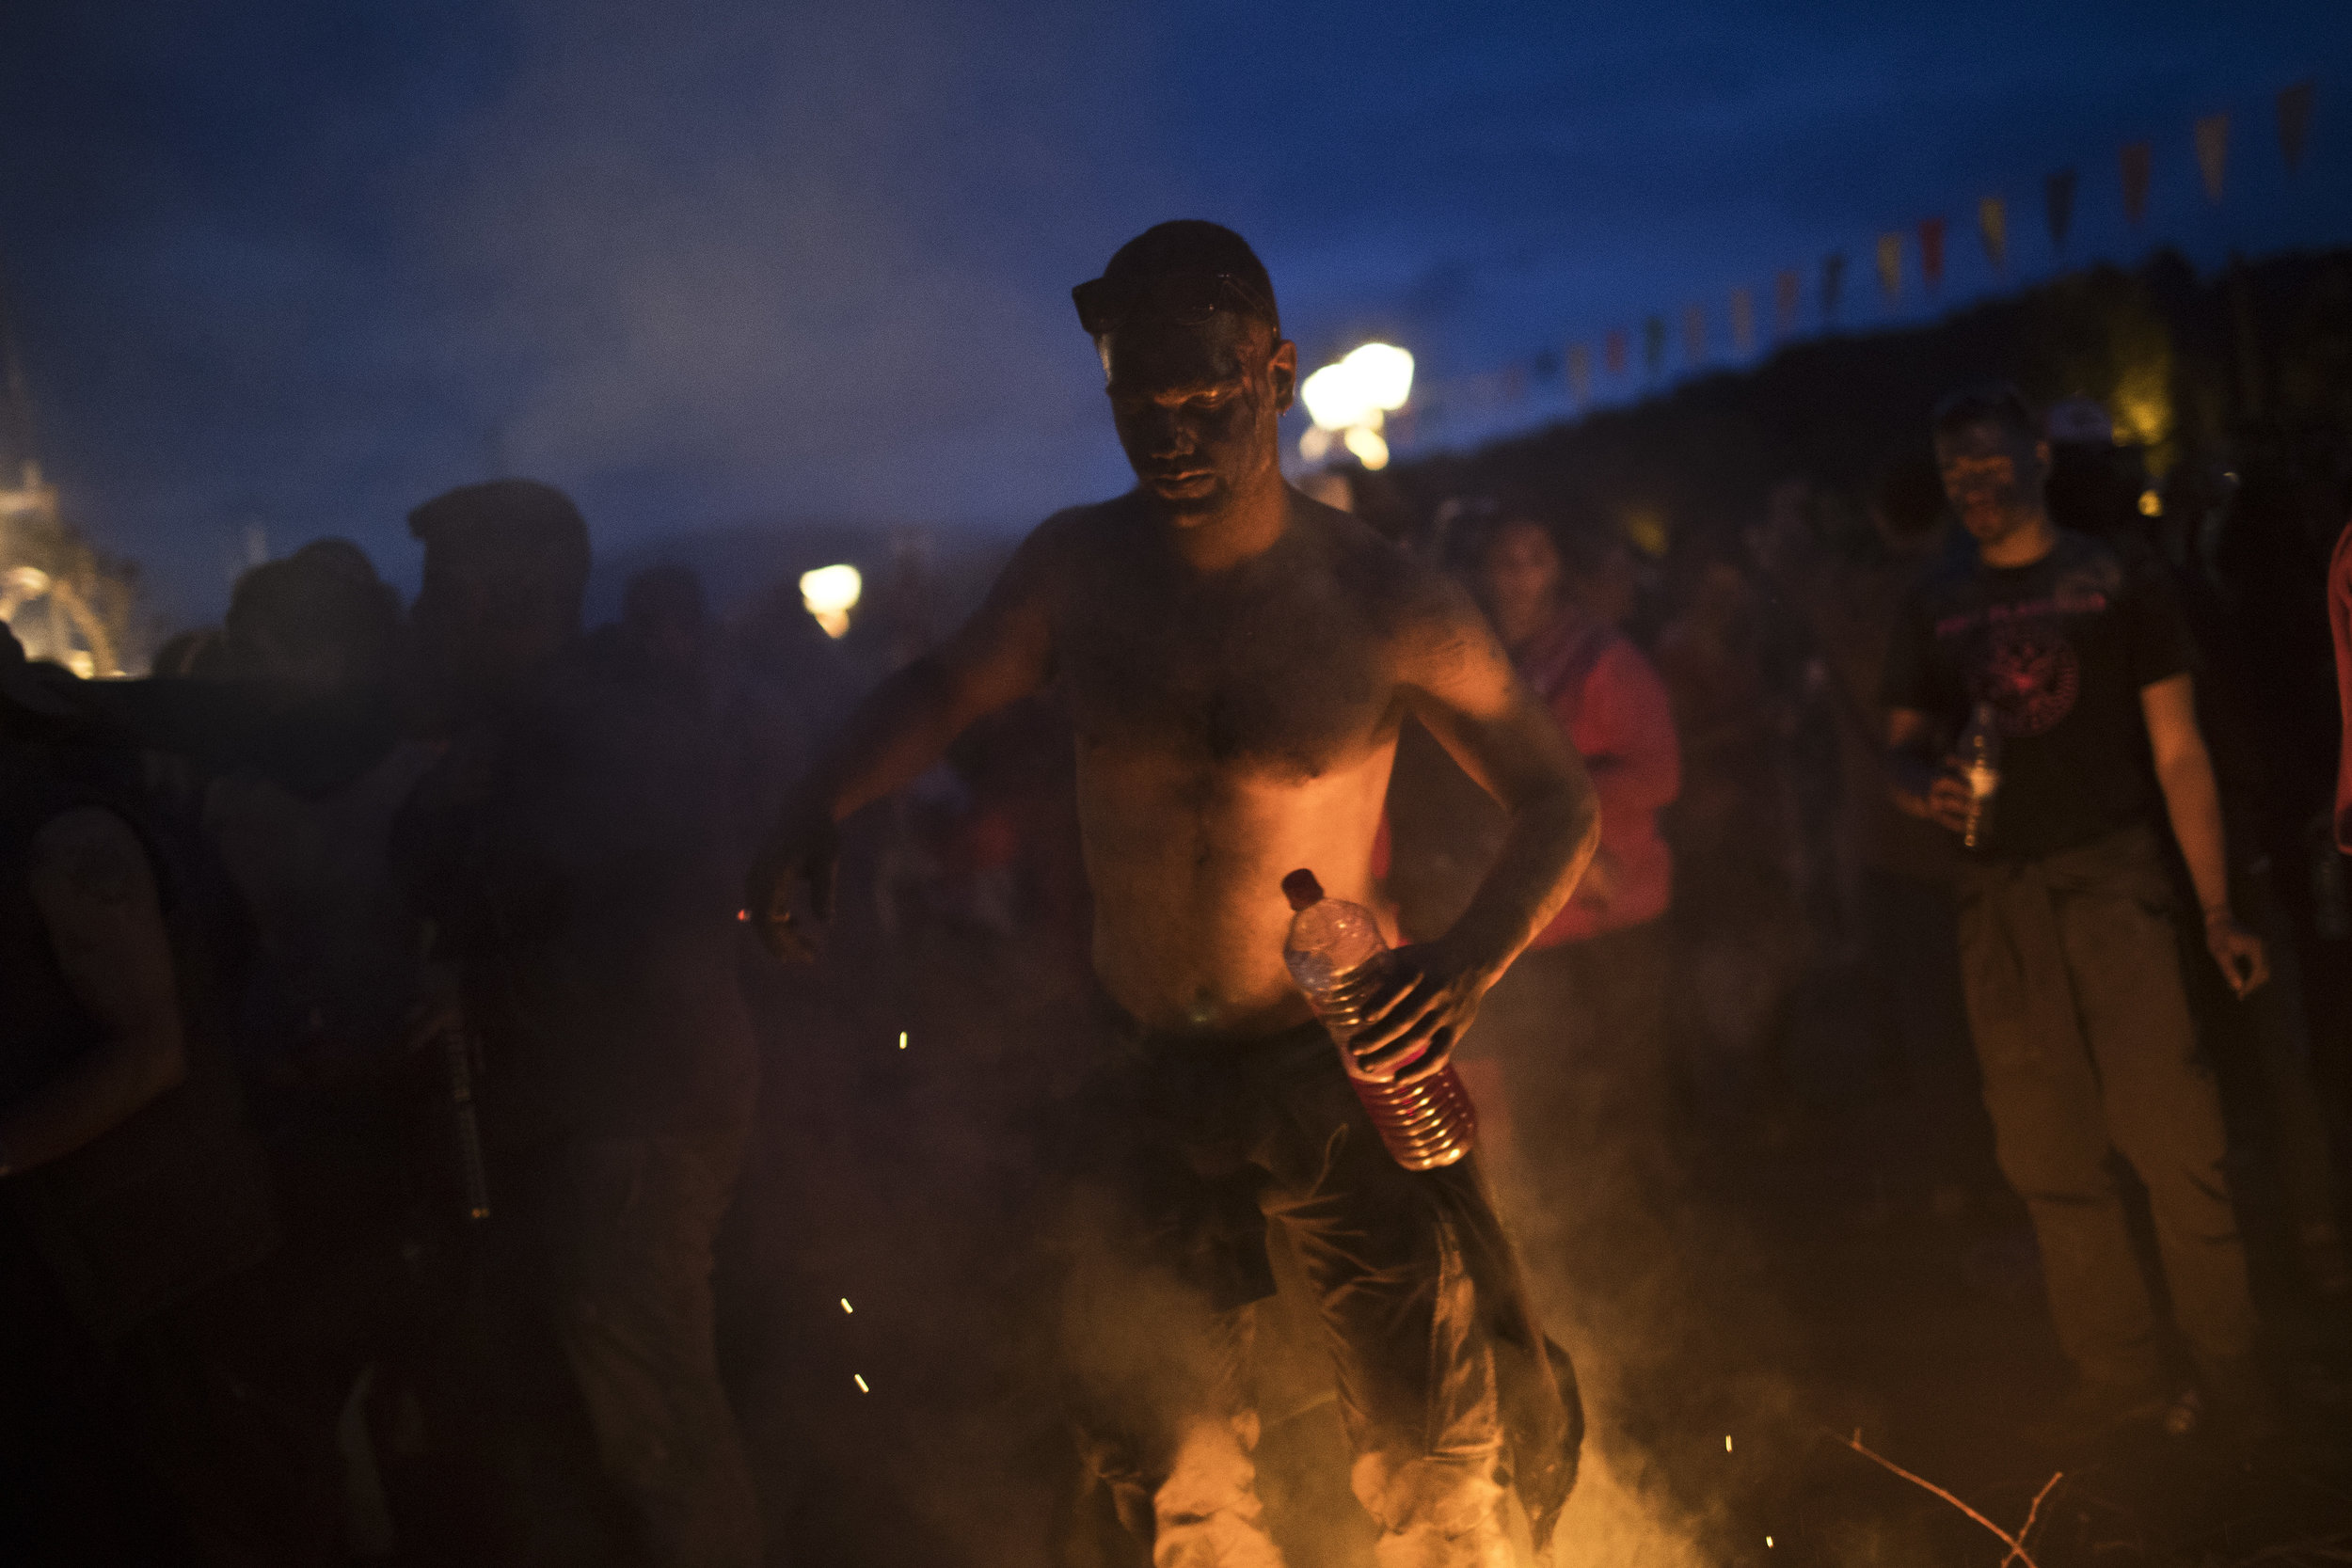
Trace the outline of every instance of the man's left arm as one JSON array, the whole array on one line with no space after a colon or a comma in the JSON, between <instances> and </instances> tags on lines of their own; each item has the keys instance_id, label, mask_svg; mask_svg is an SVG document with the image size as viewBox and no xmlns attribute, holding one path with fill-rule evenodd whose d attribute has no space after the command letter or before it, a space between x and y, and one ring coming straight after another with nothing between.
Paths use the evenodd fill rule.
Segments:
<instances>
[{"instance_id":1,"label":"man's left arm","mask_svg":"<svg viewBox=\"0 0 2352 1568\"><path fill-rule=\"evenodd\" d=\"M2185 671L2143 688L2140 697L2156 771L2174 834L2185 859L2202 911L2206 943L2233 991L2243 999L2269 977L2262 940L2236 921L2229 899L2226 840L2217 784L2195 713L2193 676Z\"/></svg>"},{"instance_id":2,"label":"man's left arm","mask_svg":"<svg viewBox=\"0 0 2352 1568\"><path fill-rule=\"evenodd\" d=\"M1407 1082L1438 1071L1466 1033L1486 992L1565 904L1598 844L1599 816L1592 781L1557 722L1522 683L1468 596L1449 585L1434 592L1428 620L1404 649L1403 690L1410 710L1465 770L1511 814L1506 839L1467 910L1443 937L1397 950L1379 991L1366 1003L1367 1024L1349 1042L1362 1065L1377 1073L1411 1058L1397 1077Z\"/></svg>"}]
</instances>

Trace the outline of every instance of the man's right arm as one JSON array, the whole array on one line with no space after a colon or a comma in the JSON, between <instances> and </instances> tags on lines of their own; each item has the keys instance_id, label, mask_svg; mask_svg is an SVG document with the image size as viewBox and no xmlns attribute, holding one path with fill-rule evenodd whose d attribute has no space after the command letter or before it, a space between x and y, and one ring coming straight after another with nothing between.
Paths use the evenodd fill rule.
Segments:
<instances>
[{"instance_id":1,"label":"man's right arm","mask_svg":"<svg viewBox=\"0 0 2352 1568\"><path fill-rule=\"evenodd\" d=\"M1052 674L1053 654L1048 603L1061 541L1073 525L1067 513L1041 526L1025 540L976 614L945 643L889 676L859 705L834 745L789 793L750 875L744 911L779 953L796 953L805 947L789 934L794 883L804 877L814 887L819 918L829 913L831 862L834 826L862 807L906 785L944 755L951 742L972 722L1038 689Z\"/></svg>"}]
</instances>

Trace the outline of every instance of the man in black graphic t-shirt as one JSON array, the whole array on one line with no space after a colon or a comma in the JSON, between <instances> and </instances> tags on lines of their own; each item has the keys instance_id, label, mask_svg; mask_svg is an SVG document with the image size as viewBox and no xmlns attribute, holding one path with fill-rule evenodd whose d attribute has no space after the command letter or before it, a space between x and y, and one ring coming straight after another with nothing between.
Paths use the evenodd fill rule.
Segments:
<instances>
[{"instance_id":1,"label":"man in black graphic t-shirt","mask_svg":"<svg viewBox=\"0 0 2352 1568\"><path fill-rule=\"evenodd\" d=\"M2181 613L2154 563L2127 564L2111 547L2080 534L2053 531L2048 553L2024 566L1988 566L1973 550L1946 556L1915 587L1891 641L1885 698L1894 705L1964 725L1978 703L1993 705L2002 741L1999 785L1981 835L1983 853L1997 857L2038 856L2072 847L2121 829L2153 822L2164 806L2139 694L2149 687L2188 673L2193 653Z\"/></svg>"},{"instance_id":2,"label":"man in black graphic t-shirt","mask_svg":"<svg viewBox=\"0 0 2352 1568\"><path fill-rule=\"evenodd\" d=\"M2058 1337L2082 1379L2074 1411L2090 1427L2155 1417L2172 1405L2151 1294L2135 1258L2108 1155L2122 1152L2148 1188L2176 1321L2194 1355L2204 1398L2251 1430L2266 1405L2250 1365L2254 1321L2224 1166L2225 1134L2210 1074L2198 1055L2173 935L2158 813L2169 818L2204 909L2207 944L2235 994L2245 996L2267 978L2263 945L2232 914L2217 786L2194 714L2190 642L2184 619L2155 564L2051 525L2042 497L2050 456L2028 409L2011 389L1958 394L1937 410L1934 438L1947 495L1974 544L1949 551L1914 588L1890 646L1885 690L1899 804L1957 832L1966 825L1973 798L1944 750L1987 704L2001 739L1998 784L1959 881L1961 956L1968 1009L2003 1170L2032 1212Z\"/></svg>"}]
</instances>

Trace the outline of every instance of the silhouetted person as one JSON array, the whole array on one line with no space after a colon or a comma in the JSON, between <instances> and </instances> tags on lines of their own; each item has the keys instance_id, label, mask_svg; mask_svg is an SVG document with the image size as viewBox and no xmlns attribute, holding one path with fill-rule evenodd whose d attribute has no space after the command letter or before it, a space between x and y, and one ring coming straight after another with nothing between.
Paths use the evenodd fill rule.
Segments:
<instances>
[{"instance_id":1,"label":"silhouetted person","mask_svg":"<svg viewBox=\"0 0 2352 1568\"><path fill-rule=\"evenodd\" d=\"M2196 721L2186 624L2161 577L2107 546L2053 526L2042 496L2050 455L2031 413L2012 389L1957 393L1938 408L1932 430L1947 495L1975 547L1942 558L1913 592L1890 650L1885 687L1899 800L1956 832L1969 822L1971 790L1942 759L1978 704L1990 704L2003 737L1998 791L1959 878L1959 942L1968 1010L2002 1169L2032 1214L2058 1338L2082 1380L2071 1413L2093 1429L2158 1415L2170 1399L2154 1311L2132 1246L2110 1155L2126 1157L2148 1189L2175 1316L2209 1398L2234 1420L2258 1428L2267 1404L2252 1361L2256 1325L2227 1175L2225 1132L2210 1070L2198 1054L2169 911L2172 895L2157 818L2169 816L2203 907L2206 943L2233 990L2243 996L2266 979L2264 946L2232 913L2218 790Z\"/></svg>"},{"instance_id":2,"label":"silhouetted person","mask_svg":"<svg viewBox=\"0 0 2352 1568\"><path fill-rule=\"evenodd\" d=\"M1711 1069L1741 1073L1770 1136L1785 1132L1790 1090L1788 1057L1796 983L1810 948L1797 888L1800 832L1785 753L1795 724L1796 699L1772 654L1770 628L1750 576L1736 561L1718 557L1699 565L1687 603L1661 636L1656 661L1672 697L1682 763L1680 793L1663 817L1675 867L1671 922L1677 943L1678 1021L1702 1049L1692 1069L1703 1082Z\"/></svg>"},{"instance_id":3,"label":"silhouetted person","mask_svg":"<svg viewBox=\"0 0 2352 1568\"><path fill-rule=\"evenodd\" d=\"M246 1288L278 1243L260 1150L246 1127L233 1078L183 990L161 856L94 752L100 737L72 689L29 669L14 638L0 627L0 1561L260 1563L314 1561L331 1548L326 1514L278 1427L269 1387L272 1316Z\"/></svg>"},{"instance_id":4,"label":"silhouetted person","mask_svg":"<svg viewBox=\"0 0 2352 1568\"><path fill-rule=\"evenodd\" d=\"M1679 750L1666 685L1609 615L1630 610L1605 542L1570 535L1565 552L1553 531L1533 517L1505 513L1486 547L1480 587L1499 635L1523 679L1557 718L1592 776L1601 816L1600 845L1573 895L1495 990L1476 1043L1502 1057L1510 1085L1514 1140L1521 1162L1546 1176L1546 1193L1568 1204L1595 1155L1653 1168L1664 1148L1670 1101L1665 1007L1671 953L1665 926L1674 867L1656 818L1679 789Z\"/></svg>"},{"instance_id":5,"label":"silhouetted person","mask_svg":"<svg viewBox=\"0 0 2352 1568\"><path fill-rule=\"evenodd\" d=\"M736 1181L755 1093L755 1050L736 975L740 927L719 736L702 704L582 650L579 617L590 561L586 527L567 498L545 485L506 480L455 490L415 510L410 526L427 552L415 625L453 735L449 754L420 788L409 829L421 896L462 975L463 1018L482 1041L494 1252L564 1358L635 1551L652 1562L703 1567L756 1563L762 1533L738 1433L717 1374L712 1321L712 1240ZM596 1511L551 1498L529 1521L524 1560L570 1560Z\"/></svg>"},{"instance_id":6,"label":"silhouetted person","mask_svg":"<svg viewBox=\"0 0 2352 1568\"><path fill-rule=\"evenodd\" d=\"M1869 1057L1883 1088L1899 1094L1922 1088L1913 1114L1881 1121L1910 1154L1930 1154L1930 1180L1947 1206L1966 1196L1957 1182L1970 1173L1956 1136L1968 1129L1942 1101L1972 1078L1956 957L1951 884L1959 847L1948 832L1899 808L1888 790L1885 768L1886 716L1881 697L1888 649L1911 586L1939 548L1947 547L1946 501L1932 454L1924 442L1882 468L1872 487L1868 509L1879 548L1867 559L1836 567L1807 608L1814 640L1822 654L1838 733L1840 769L1838 849L1849 906L1854 912L1851 981Z\"/></svg>"},{"instance_id":7,"label":"silhouetted person","mask_svg":"<svg viewBox=\"0 0 2352 1568\"><path fill-rule=\"evenodd\" d=\"M1353 1047L1373 1069L1434 1071L1470 1024L1486 990L1565 902L1597 832L1591 787L1557 726L1526 691L1467 596L1351 517L1292 491L1279 473L1277 420L1295 395L1295 346L1282 339L1265 270L1238 235L1211 224L1180 221L1132 240L1075 298L1104 367L1113 420L1139 484L1119 499L1060 513L1034 531L962 630L884 682L790 800L751 878L747 903L779 948L803 949L790 911L799 880L829 884L838 820L913 781L965 726L1058 678L1077 733L1079 811L1095 905L1094 970L1124 1021L1104 1053L1123 1107L1098 1129L1129 1170L1133 1243L1157 1231L1180 1252L1159 1259L1208 1293L1226 1359L1186 1362L1167 1343L1109 1354L1114 1379L1165 1356L1162 1397L1094 1410L1089 1451L1128 1525L1168 1563L1274 1563L1248 1457L1258 1424L1240 1387L1239 1323L1271 1291L1263 1223L1287 1231L1316 1297L1356 1458L1354 1492L1379 1526L1384 1564L1490 1563L1502 1547L1499 1476L1514 1476L1544 1537L1572 1478L1573 1425L1472 1163L1409 1174L1386 1154L1283 962L1286 873L1310 866L1335 897L1372 900L1374 847L1400 721L1415 714L1513 813L1505 851L1461 919L1438 941L1403 948Z\"/></svg>"}]
</instances>

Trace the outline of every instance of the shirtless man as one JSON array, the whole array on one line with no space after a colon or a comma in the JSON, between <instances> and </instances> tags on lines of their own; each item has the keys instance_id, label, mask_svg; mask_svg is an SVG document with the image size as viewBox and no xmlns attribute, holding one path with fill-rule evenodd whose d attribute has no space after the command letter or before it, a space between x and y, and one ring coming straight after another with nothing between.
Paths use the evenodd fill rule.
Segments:
<instances>
[{"instance_id":1,"label":"shirtless man","mask_svg":"<svg viewBox=\"0 0 2352 1568\"><path fill-rule=\"evenodd\" d=\"M1416 716L1512 815L1505 847L1465 915L1438 941L1403 948L1353 1047L1366 1067L1418 1078L1443 1065L1494 982L1566 900L1597 839L1592 785L1557 725L1519 682L1468 596L1350 518L1289 488L1279 470L1277 420L1295 396L1296 348L1281 337L1267 274L1240 237L1214 224L1166 223L1127 244L1074 298L1104 366L1115 425L1139 485L1118 499L1057 514L1024 542L979 611L951 641L883 683L790 800L750 877L747 906L780 954L809 953L792 911L797 881L809 880L819 917L828 906L836 823L911 781L978 717L1058 680L1076 731L1082 835L1096 907L1093 967L1131 1026L1106 1053L1131 1068L1127 1143L1165 1157L1136 1192L1171 1224L1243 1191L1256 1207L1205 1288L1221 1309L1267 1294L1261 1213L1285 1226L1319 1300L1357 1459L1353 1488L1381 1528L1383 1567L1508 1562L1497 1504L1514 1477L1543 1535L1571 1481L1577 1418L1530 1320L1483 1187L1469 1163L1416 1176L1388 1160L1283 964L1286 872L1308 866L1338 898L1374 901L1373 848L1402 719ZM1261 1527L1246 1453L1256 1427L1230 1391L1159 1434L1091 1433L1091 1456L1158 1564L1279 1562Z\"/></svg>"}]
</instances>

